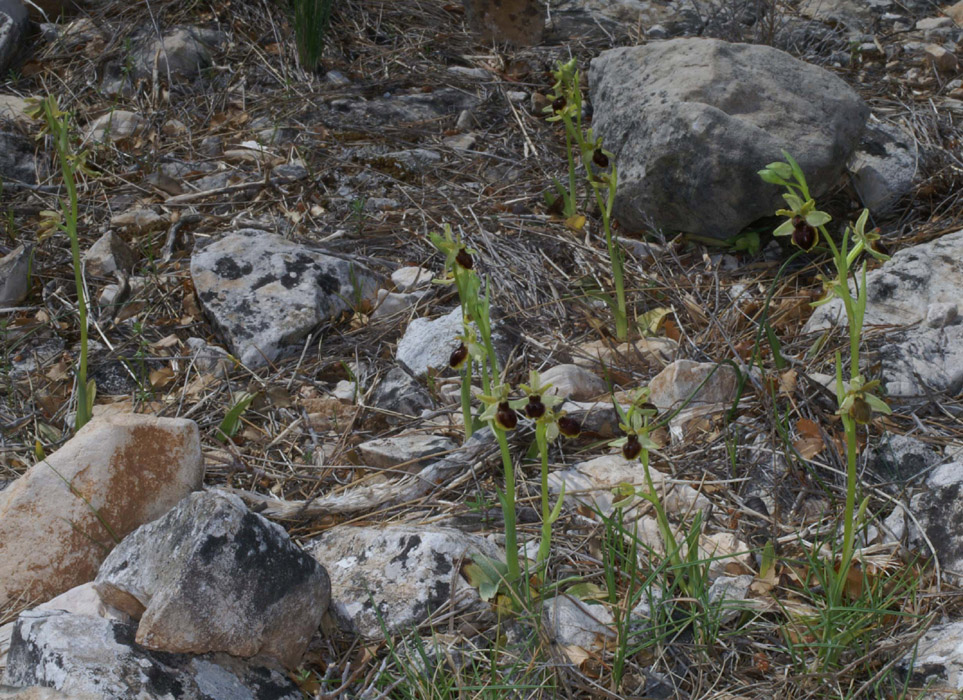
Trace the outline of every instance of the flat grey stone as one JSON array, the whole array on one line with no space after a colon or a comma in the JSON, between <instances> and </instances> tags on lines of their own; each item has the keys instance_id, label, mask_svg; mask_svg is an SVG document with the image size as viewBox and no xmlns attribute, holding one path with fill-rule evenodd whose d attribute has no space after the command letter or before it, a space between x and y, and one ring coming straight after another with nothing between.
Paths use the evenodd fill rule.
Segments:
<instances>
[{"instance_id":1,"label":"flat grey stone","mask_svg":"<svg viewBox=\"0 0 963 700\"><path fill-rule=\"evenodd\" d=\"M280 668L274 667L266 660L243 661L224 654L197 656L152 651L134 642L135 626L117 621L59 611L38 611L23 612L18 619L12 636L7 668L2 679L3 684L18 687L43 686L59 691L71 699L108 698L115 700L256 700L300 700L303 696L297 687Z\"/></svg>"},{"instance_id":2,"label":"flat grey stone","mask_svg":"<svg viewBox=\"0 0 963 700\"><path fill-rule=\"evenodd\" d=\"M298 342L323 323L333 320L356 304L374 298L378 278L362 264L331 256L320 250L295 243L276 235L255 229L242 229L221 238L194 253L191 260L191 275L203 309L234 355L246 365L256 367L277 359L284 351L299 348Z\"/></svg>"},{"instance_id":3,"label":"flat grey stone","mask_svg":"<svg viewBox=\"0 0 963 700\"><path fill-rule=\"evenodd\" d=\"M495 559L503 556L495 546L486 539L450 528L427 525L405 525L382 527L336 526L306 545L306 550L322 563L331 576L332 592L331 612L341 628L366 638L383 638L385 628L390 633L407 631L440 613L452 603L458 611L479 613L487 612L489 605L481 602L476 589L469 585L457 569L476 553Z\"/></svg>"}]
</instances>

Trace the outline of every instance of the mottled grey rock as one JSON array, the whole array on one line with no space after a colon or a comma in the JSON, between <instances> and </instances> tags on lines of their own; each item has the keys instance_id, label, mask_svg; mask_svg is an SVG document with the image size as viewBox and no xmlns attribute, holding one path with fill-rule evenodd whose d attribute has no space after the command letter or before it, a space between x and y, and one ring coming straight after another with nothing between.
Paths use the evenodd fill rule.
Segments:
<instances>
[{"instance_id":1,"label":"mottled grey rock","mask_svg":"<svg viewBox=\"0 0 963 700\"><path fill-rule=\"evenodd\" d=\"M34 156L35 148L34 144L26 138L17 134L0 131L0 178L4 179L32 184L38 184L38 164Z\"/></svg>"},{"instance_id":2,"label":"mottled grey rock","mask_svg":"<svg viewBox=\"0 0 963 700\"><path fill-rule=\"evenodd\" d=\"M371 405L388 412L385 416L388 422L394 424L406 421L413 417L419 416L422 411L432 406L432 400L426 389L416 380L401 368L396 367L391 369L379 383L372 394Z\"/></svg>"},{"instance_id":3,"label":"mottled grey rock","mask_svg":"<svg viewBox=\"0 0 963 700\"><path fill-rule=\"evenodd\" d=\"M876 215L884 215L891 212L900 199L911 191L917 171L918 157L915 141L897 127L882 123L869 124L864 133L859 146L848 167L853 177L854 185L864 206Z\"/></svg>"},{"instance_id":4,"label":"mottled grey rock","mask_svg":"<svg viewBox=\"0 0 963 700\"><path fill-rule=\"evenodd\" d=\"M732 236L760 217L771 215L782 203L779 187L762 182L757 172L768 163L782 159L781 149L788 149L806 173L813 195L818 197L836 184L868 117L868 107L846 83L829 72L767 46L728 43L709 39L677 39L606 51L592 61L589 74L594 113L593 127L607 149L615 153L620 177L614 213L624 226L640 229L652 222L657 228L716 237Z\"/></svg>"},{"instance_id":5,"label":"mottled grey rock","mask_svg":"<svg viewBox=\"0 0 963 700\"><path fill-rule=\"evenodd\" d=\"M201 487L204 469L198 430L194 421L135 414L115 414L94 418L61 448L33 466L0 494L0 607L18 599L41 602L94 578L100 565L116 542L144 523L160 517L189 493Z\"/></svg>"},{"instance_id":6,"label":"mottled grey rock","mask_svg":"<svg viewBox=\"0 0 963 700\"><path fill-rule=\"evenodd\" d=\"M290 668L297 667L312 635L316 631L330 599L330 583L324 568L291 542L286 530L249 511L238 497L210 490L187 497L163 517L142 527L123 540L103 562L95 582L103 600L139 620L135 641L150 649L179 653L225 652L237 657L270 656Z\"/></svg>"},{"instance_id":7,"label":"mottled grey rock","mask_svg":"<svg viewBox=\"0 0 963 700\"><path fill-rule=\"evenodd\" d=\"M897 662L896 668L908 676L913 687L926 688L928 692L924 697L930 698L951 697L958 697L963 688L963 659L960 655L960 650L963 645L963 621L955 620L930 627L915 646L901 659Z\"/></svg>"},{"instance_id":8,"label":"mottled grey rock","mask_svg":"<svg viewBox=\"0 0 963 700\"><path fill-rule=\"evenodd\" d=\"M27 10L19 0L0 0L0 74L5 75L13 60L22 48L22 41L26 33L29 24Z\"/></svg>"},{"instance_id":9,"label":"mottled grey rock","mask_svg":"<svg viewBox=\"0 0 963 700\"><path fill-rule=\"evenodd\" d=\"M881 364L881 376L889 396L909 397L944 392L953 395L963 389L963 326L957 309L963 294L963 229L932 241L898 251L889 261L867 274L867 304L864 323L866 328L877 326L906 327L888 333L877 354ZM804 329L808 332L823 330L837 324L846 327L846 318L842 303L836 299L814 310ZM937 321L934 328L926 320Z\"/></svg>"},{"instance_id":10,"label":"mottled grey rock","mask_svg":"<svg viewBox=\"0 0 963 700\"><path fill-rule=\"evenodd\" d=\"M28 284L29 280L30 265L32 257L32 246L26 245L19 245L8 254L0 258L0 307L15 306L27 297L29 290Z\"/></svg>"},{"instance_id":11,"label":"mottled grey rock","mask_svg":"<svg viewBox=\"0 0 963 700\"><path fill-rule=\"evenodd\" d=\"M552 641L565 646L577 646L587 650L599 651L616 641L617 636L613 628L614 617L605 605L596 604L590 605L574 597L567 595L561 595L544 601L542 612L544 628Z\"/></svg>"},{"instance_id":12,"label":"mottled grey rock","mask_svg":"<svg viewBox=\"0 0 963 700\"><path fill-rule=\"evenodd\" d=\"M463 613L482 613L488 611L488 605L481 603L477 590L469 584L457 569L476 552L493 559L503 557L496 547L486 539L450 528L427 525L392 525L384 528L340 526L334 527L306 545L306 549L325 566L331 577L332 585L331 612L341 628L366 638L384 637L382 625L391 633L406 631L447 610L450 604Z\"/></svg>"},{"instance_id":13,"label":"mottled grey rock","mask_svg":"<svg viewBox=\"0 0 963 700\"><path fill-rule=\"evenodd\" d=\"M945 576L952 572L949 578L958 582L963 579L963 533L959 526L963 519L963 462L950 462L937 467L930 472L924 483L924 490L913 495L909 500L908 507L933 546ZM903 541L925 558L931 554L928 544L913 519L905 515L904 506L898 506L884 521L889 534L896 539Z\"/></svg>"},{"instance_id":14,"label":"mottled grey rock","mask_svg":"<svg viewBox=\"0 0 963 700\"><path fill-rule=\"evenodd\" d=\"M246 365L256 367L278 358L284 351L299 348L298 342L322 323L333 320L356 305L374 298L379 279L362 264L331 256L317 249L297 244L276 235L255 229L244 229L229 234L194 252L191 261L191 275L203 309L234 354Z\"/></svg>"},{"instance_id":15,"label":"mottled grey rock","mask_svg":"<svg viewBox=\"0 0 963 700\"><path fill-rule=\"evenodd\" d=\"M424 377L430 370L443 371L448 369L451 352L456 349L459 343L456 337L464 332L461 307L456 307L443 316L434 319L418 318L412 320L409 324L398 344L395 358L403 364L417 377ZM510 339L500 329L493 309L492 314L492 341L501 366L504 364L510 350Z\"/></svg>"},{"instance_id":16,"label":"mottled grey rock","mask_svg":"<svg viewBox=\"0 0 963 700\"><path fill-rule=\"evenodd\" d=\"M130 273L136 261L136 255L127 243L114 231L108 231L99 238L87 251L84 256L85 270L90 274L97 277L108 277L119 271L125 273Z\"/></svg>"},{"instance_id":17,"label":"mottled grey rock","mask_svg":"<svg viewBox=\"0 0 963 700\"><path fill-rule=\"evenodd\" d=\"M60 611L28 611L20 615L13 633L7 667L1 682L16 687L45 686L59 691L71 698L110 698L114 700L245 700L300 700L302 693L282 670L272 666L269 660L243 661L224 654L193 656L152 651L134 642L135 627L121 622Z\"/></svg>"},{"instance_id":18,"label":"mottled grey rock","mask_svg":"<svg viewBox=\"0 0 963 700\"><path fill-rule=\"evenodd\" d=\"M881 438L879 443L873 448L869 462L880 476L888 481L901 483L911 480L939 462L940 456L936 451L925 443L912 437L887 432Z\"/></svg>"},{"instance_id":19,"label":"mottled grey rock","mask_svg":"<svg viewBox=\"0 0 963 700\"><path fill-rule=\"evenodd\" d=\"M403 464L409 469L416 469L442 458L449 452L459 447L455 442L446 437L421 433L412 433L370 440L359 444L357 448L365 465L387 469Z\"/></svg>"}]
</instances>

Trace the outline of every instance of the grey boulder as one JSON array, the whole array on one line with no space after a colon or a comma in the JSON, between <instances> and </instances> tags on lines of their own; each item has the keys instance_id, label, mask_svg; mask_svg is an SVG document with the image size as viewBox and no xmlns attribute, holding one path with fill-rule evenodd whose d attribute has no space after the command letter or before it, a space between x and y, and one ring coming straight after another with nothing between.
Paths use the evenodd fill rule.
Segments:
<instances>
[{"instance_id":1,"label":"grey boulder","mask_svg":"<svg viewBox=\"0 0 963 700\"><path fill-rule=\"evenodd\" d=\"M891 212L902 197L909 194L914 184L918 168L918 153L914 140L897 127L882 123L868 126L848 168L853 177L853 183L864 206L876 215L885 215Z\"/></svg>"},{"instance_id":2,"label":"grey boulder","mask_svg":"<svg viewBox=\"0 0 963 700\"><path fill-rule=\"evenodd\" d=\"M189 496L161 518L138 529L117 546L102 565L94 583L105 602L139 620L135 641L149 649L179 653L225 652L237 657L269 656L292 668L297 667L312 635L316 630L330 601L330 583L324 568L290 541L286 531L247 509L238 497L213 491Z\"/></svg>"},{"instance_id":3,"label":"grey boulder","mask_svg":"<svg viewBox=\"0 0 963 700\"><path fill-rule=\"evenodd\" d=\"M7 667L2 679L3 684L16 687L44 686L59 691L71 699L111 698L116 700L258 700L269 698L276 700L299 700L303 695L282 670L263 660L244 661L222 654L195 656L151 651L135 642L133 625L91 616L72 614L62 611L36 611L21 613L13 633Z\"/></svg>"},{"instance_id":4,"label":"grey boulder","mask_svg":"<svg viewBox=\"0 0 963 700\"><path fill-rule=\"evenodd\" d=\"M317 249L294 243L280 236L256 229L243 229L224 236L194 253L191 260L191 274L202 307L235 356L248 366L261 366L276 359L324 322L331 321L354 305L374 299L378 278L362 264L333 256Z\"/></svg>"},{"instance_id":5,"label":"grey boulder","mask_svg":"<svg viewBox=\"0 0 963 700\"><path fill-rule=\"evenodd\" d=\"M771 47L731 43L710 39L676 39L605 51L592 61L589 74L595 133L615 156L620 175L614 213L624 226L638 230L650 224L657 228L722 238L733 235L757 219L770 215L782 204L778 187L762 182L757 172L767 164L780 159L784 148L801 164L816 198L835 185L860 136L869 113L865 104L847 84L832 74Z\"/></svg>"}]
</instances>

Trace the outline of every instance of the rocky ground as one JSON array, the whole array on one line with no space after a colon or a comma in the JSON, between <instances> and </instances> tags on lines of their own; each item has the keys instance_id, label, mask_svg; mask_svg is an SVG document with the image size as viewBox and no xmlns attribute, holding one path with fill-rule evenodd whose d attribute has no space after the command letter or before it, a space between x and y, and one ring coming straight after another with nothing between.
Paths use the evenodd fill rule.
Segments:
<instances>
[{"instance_id":1,"label":"rocky ground","mask_svg":"<svg viewBox=\"0 0 963 700\"><path fill-rule=\"evenodd\" d=\"M951 697L963 689L959 585L963 570L960 439L963 329L963 156L962 7L923 2L554 0L535 17L506 22L491 2L337 0L319 71L302 69L285 9L252 1L118 3L94 0L58 19L0 0L0 205L5 231L0 243L0 655L0 697L139 698L720 698ZM549 444L551 501L565 491L547 565L536 571L542 489L532 421L520 418L508 441L517 484L518 549L531 558L528 580L512 600L483 563L504 559L503 461L488 427L466 440L458 371L448 366L464 328L454 288L440 283L446 259L428 239L449 225L471 250L474 269L490 291L496 353L515 399L537 369L581 434ZM845 446L835 390L834 351L849 352L838 301L813 310L831 266L824 246L797 256L786 238L773 238L783 200L756 173L786 148L799 159L834 234L867 207L889 262L869 258L863 372L894 410L859 428L860 517L856 561L835 604L827 592L839 559L846 486ZM587 121L619 171L615 213L629 308L629 337L618 339L607 297L614 285L599 208L581 189L571 216L565 214L553 180L568 184L565 133L552 114L554 69L574 56L581 67ZM30 106L50 94L71 118L68 143L87 160L77 186L95 418L75 433L80 332L70 242L59 225L68 195L52 136ZM623 435L618 412L646 385L659 416L650 474L610 443ZM687 555L681 564L645 500L620 501L625 485L655 490Z\"/></svg>"}]
</instances>

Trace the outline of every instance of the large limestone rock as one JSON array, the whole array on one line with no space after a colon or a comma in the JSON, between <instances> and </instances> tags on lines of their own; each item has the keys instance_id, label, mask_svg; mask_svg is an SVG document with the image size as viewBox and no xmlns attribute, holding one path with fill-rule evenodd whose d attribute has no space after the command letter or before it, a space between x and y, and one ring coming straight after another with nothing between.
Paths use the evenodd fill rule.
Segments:
<instances>
[{"instance_id":1,"label":"large limestone rock","mask_svg":"<svg viewBox=\"0 0 963 700\"><path fill-rule=\"evenodd\" d=\"M878 351L883 381L889 396L909 397L929 394L934 391L956 395L963 387L963 322L959 307L963 292L963 229L930 242L901 250L879 268L867 273L867 304L864 323L867 329L874 326L896 326L905 328L888 332ZM846 327L846 316L841 302L837 299L817 308L804 327L809 332L822 330L837 324Z\"/></svg>"},{"instance_id":2,"label":"large limestone rock","mask_svg":"<svg viewBox=\"0 0 963 700\"><path fill-rule=\"evenodd\" d=\"M846 83L824 69L805 63L771 47L702 39L677 39L606 51L592 61L589 73L595 132L615 155L620 177L614 212L624 226L640 229L652 222L657 228L716 237L732 236L756 219L769 215L782 203L778 187L763 182L756 172L770 162L782 159L781 150L786 148L804 169L815 197L833 188L857 143L869 112L864 103Z\"/></svg>"},{"instance_id":3,"label":"large limestone rock","mask_svg":"<svg viewBox=\"0 0 963 700\"><path fill-rule=\"evenodd\" d=\"M402 524L383 528L340 526L330 529L307 545L307 549L331 574L333 595L331 610L334 618L343 629L367 638L383 638L385 628L390 633L409 630L452 605L459 611L476 613L489 607L481 602L476 588L472 588L457 569L477 553L494 559L503 557L494 545L484 538L445 527Z\"/></svg>"},{"instance_id":4,"label":"large limestone rock","mask_svg":"<svg viewBox=\"0 0 963 700\"><path fill-rule=\"evenodd\" d=\"M44 686L59 691L72 700L112 699L117 700L257 700L265 698L276 700L299 700L303 695L284 672L266 660L245 661L223 654L195 656L154 652L134 642L134 626L116 621L58 611L38 611L22 612L15 627L7 668L2 679L3 684L18 687Z\"/></svg>"},{"instance_id":5,"label":"large limestone rock","mask_svg":"<svg viewBox=\"0 0 963 700\"><path fill-rule=\"evenodd\" d=\"M191 273L198 296L205 313L239 359L250 367L260 366L274 360L324 322L332 320L355 304L374 299L378 278L361 264L329 255L319 250L294 243L277 235L255 229L243 229L226 235L193 254L191 261Z\"/></svg>"},{"instance_id":6,"label":"large limestone rock","mask_svg":"<svg viewBox=\"0 0 963 700\"><path fill-rule=\"evenodd\" d=\"M193 493L163 517L132 532L104 561L95 583L104 601L140 620L135 640L146 648L175 653L225 652L238 657L261 655L276 658L291 669L297 667L312 635L316 631L330 599L330 583L324 568L292 542L283 528L249 511L238 497L218 492Z\"/></svg>"},{"instance_id":7,"label":"large limestone rock","mask_svg":"<svg viewBox=\"0 0 963 700\"><path fill-rule=\"evenodd\" d=\"M105 557L118 541L142 524L160 517L184 497L201 487L204 469L197 426L193 421L131 414L117 414L93 419L59 450L34 466L0 493L0 608L18 599L42 602L77 585L92 580Z\"/></svg>"}]
</instances>

